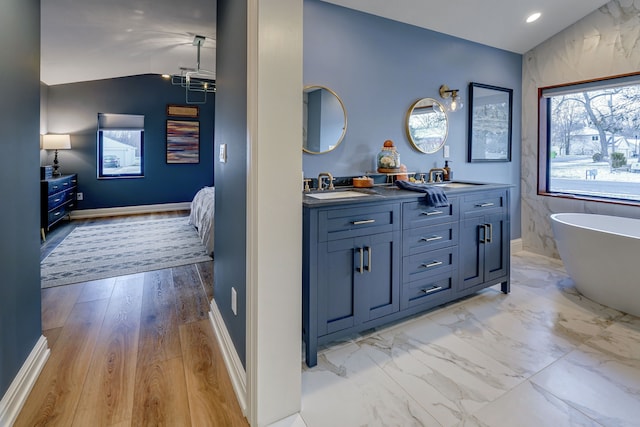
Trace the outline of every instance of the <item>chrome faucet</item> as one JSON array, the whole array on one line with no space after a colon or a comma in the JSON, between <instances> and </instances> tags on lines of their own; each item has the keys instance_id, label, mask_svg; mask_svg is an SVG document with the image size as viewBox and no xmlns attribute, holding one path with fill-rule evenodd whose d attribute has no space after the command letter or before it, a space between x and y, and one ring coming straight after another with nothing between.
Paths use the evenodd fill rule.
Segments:
<instances>
[{"instance_id":1,"label":"chrome faucet","mask_svg":"<svg viewBox=\"0 0 640 427\"><path fill-rule=\"evenodd\" d=\"M428 183L438 182L442 182L446 173L446 171L442 168L433 168L429 170L428 175ZM434 172L436 174L436 178L434 181Z\"/></svg>"},{"instance_id":2,"label":"chrome faucet","mask_svg":"<svg viewBox=\"0 0 640 427\"><path fill-rule=\"evenodd\" d=\"M329 184L328 189L330 190L334 190L335 188L333 182L334 179L331 173L327 172L321 172L318 176L318 188L319 192L324 190L323 179L325 177L327 177Z\"/></svg>"}]
</instances>

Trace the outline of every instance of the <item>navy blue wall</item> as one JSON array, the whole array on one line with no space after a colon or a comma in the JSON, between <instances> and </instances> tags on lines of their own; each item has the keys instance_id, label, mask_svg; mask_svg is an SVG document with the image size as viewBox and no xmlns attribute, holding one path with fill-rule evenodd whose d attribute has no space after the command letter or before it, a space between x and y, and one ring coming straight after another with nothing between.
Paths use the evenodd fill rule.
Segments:
<instances>
[{"instance_id":1,"label":"navy blue wall","mask_svg":"<svg viewBox=\"0 0 640 427\"><path fill-rule=\"evenodd\" d=\"M227 144L227 163L215 162L216 188L215 242L214 297L241 361L246 368L246 215L247 135L247 36L247 2L239 2L235 0L218 0L217 5L216 78L217 80L215 137L217 154L220 144ZM237 290L238 315L234 315L231 309L231 287Z\"/></svg>"},{"instance_id":2,"label":"navy blue wall","mask_svg":"<svg viewBox=\"0 0 640 427\"><path fill-rule=\"evenodd\" d=\"M4 105L0 119L0 150L4 161L0 169L0 195L2 202L0 213L0 346L0 399L4 394L41 335L39 244L39 167L40 53L40 0L3 0L0 9L0 92Z\"/></svg>"},{"instance_id":3,"label":"navy blue wall","mask_svg":"<svg viewBox=\"0 0 640 427\"><path fill-rule=\"evenodd\" d=\"M327 170L338 176L360 175L365 172L375 170L375 156L386 139L394 140L403 161L410 171L427 171L433 167L444 165L443 150L433 154L422 154L413 149L405 134L405 117L408 109L418 98L429 97L442 101L437 93L440 85L445 84L454 89L460 89L466 104L461 112L449 113L449 132L446 144L450 146L450 156L454 178L514 184L512 191L512 238L520 238L520 175L522 56L416 27L385 19L315 0L304 0L304 85L324 85L336 91L343 101L347 110L348 126L344 141L332 152L319 155L303 154L303 169L306 177L316 177L319 172ZM468 87L469 82L476 82L514 89L512 163L466 163Z\"/></svg>"},{"instance_id":4,"label":"navy blue wall","mask_svg":"<svg viewBox=\"0 0 640 427\"><path fill-rule=\"evenodd\" d=\"M213 185L213 137L215 96L211 96L206 104L199 105L200 137L200 164L166 164L166 112L167 104L185 105L185 90L156 75L142 75L120 78L50 86L47 92L47 129L49 133L71 133L72 150L59 151L60 169L62 173L78 173L79 191L84 192L84 201L78 202L78 209L104 208L169 203L191 201L196 192L204 186ZM140 114L145 116L144 167L144 178L111 179L97 179L97 113ZM48 153L48 163L52 163L52 153Z\"/></svg>"}]
</instances>

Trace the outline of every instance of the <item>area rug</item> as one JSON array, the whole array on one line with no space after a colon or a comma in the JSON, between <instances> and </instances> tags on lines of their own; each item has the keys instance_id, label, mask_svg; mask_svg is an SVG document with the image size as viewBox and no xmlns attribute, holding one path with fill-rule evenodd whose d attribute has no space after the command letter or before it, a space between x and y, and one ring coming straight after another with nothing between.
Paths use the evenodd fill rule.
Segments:
<instances>
[{"instance_id":1,"label":"area rug","mask_svg":"<svg viewBox=\"0 0 640 427\"><path fill-rule=\"evenodd\" d=\"M41 263L41 287L46 288L172 267L211 260L199 238L194 227L188 223L188 217L144 221L135 221L105 225L81 226L74 229Z\"/></svg>"}]
</instances>

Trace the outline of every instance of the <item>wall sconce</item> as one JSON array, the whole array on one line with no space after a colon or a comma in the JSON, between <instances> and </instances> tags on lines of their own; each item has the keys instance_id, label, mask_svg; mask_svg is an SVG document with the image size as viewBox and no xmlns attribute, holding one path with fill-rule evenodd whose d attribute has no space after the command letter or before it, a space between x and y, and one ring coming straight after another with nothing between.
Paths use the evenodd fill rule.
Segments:
<instances>
[{"instance_id":1,"label":"wall sconce","mask_svg":"<svg viewBox=\"0 0 640 427\"><path fill-rule=\"evenodd\" d=\"M464 105L458 89L451 89L446 85L440 85L439 91L440 97L444 99L445 106L449 111L454 112L462 109L463 105Z\"/></svg>"},{"instance_id":2,"label":"wall sconce","mask_svg":"<svg viewBox=\"0 0 640 427\"><path fill-rule=\"evenodd\" d=\"M58 176L61 174L58 170L59 166L58 157L58 149L71 149L70 139L70 135L66 134L47 134L43 136L43 149L48 150L55 150L55 154L53 164L53 175Z\"/></svg>"}]
</instances>

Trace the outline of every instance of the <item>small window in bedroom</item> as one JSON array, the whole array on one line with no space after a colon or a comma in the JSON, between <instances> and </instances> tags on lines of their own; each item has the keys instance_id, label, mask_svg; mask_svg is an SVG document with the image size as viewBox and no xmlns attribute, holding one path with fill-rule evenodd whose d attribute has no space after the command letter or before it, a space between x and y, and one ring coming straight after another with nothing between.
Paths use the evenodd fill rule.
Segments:
<instances>
[{"instance_id":1,"label":"small window in bedroom","mask_svg":"<svg viewBox=\"0 0 640 427\"><path fill-rule=\"evenodd\" d=\"M98 113L97 174L98 178L121 178L144 177L144 115L112 114Z\"/></svg>"},{"instance_id":2,"label":"small window in bedroom","mask_svg":"<svg viewBox=\"0 0 640 427\"><path fill-rule=\"evenodd\" d=\"M635 204L640 203L640 74L636 74L559 86L548 87L539 89L539 176L538 194L544 195Z\"/></svg>"}]
</instances>

